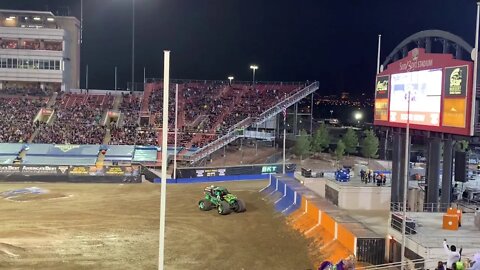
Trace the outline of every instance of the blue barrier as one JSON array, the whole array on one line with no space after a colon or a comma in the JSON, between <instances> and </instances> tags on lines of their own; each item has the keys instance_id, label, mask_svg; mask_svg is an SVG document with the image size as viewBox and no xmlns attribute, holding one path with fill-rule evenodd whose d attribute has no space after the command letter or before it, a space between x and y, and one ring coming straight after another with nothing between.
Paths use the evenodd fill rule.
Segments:
<instances>
[{"instance_id":1,"label":"blue barrier","mask_svg":"<svg viewBox=\"0 0 480 270\"><path fill-rule=\"evenodd\" d=\"M308 190L308 189L299 183L295 180L289 179L284 179L280 180L281 183L286 185L286 192L285 201L289 204L286 208L281 210L281 211L284 215L288 215L299 209L301 207L302 195L301 195L303 191Z\"/></svg>"},{"instance_id":2,"label":"blue barrier","mask_svg":"<svg viewBox=\"0 0 480 270\"><path fill-rule=\"evenodd\" d=\"M160 184L161 182L161 178L154 178L153 180L153 184L154 183ZM167 184L172 184L177 182L173 179L167 179Z\"/></svg>"},{"instance_id":3,"label":"blue barrier","mask_svg":"<svg viewBox=\"0 0 480 270\"><path fill-rule=\"evenodd\" d=\"M275 209L280 212L284 213L291 208L291 206L295 204L296 194L295 196L295 191L289 187L285 182L280 181L282 189L283 189L284 195L275 205Z\"/></svg>"},{"instance_id":4,"label":"blue barrier","mask_svg":"<svg viewBox=\"0 0 480 270\"><path fill-rule=\"evenodd\" d=\"M167 179L167 184L172 184L176 183L178 184L197 183L212 182L235 181L261 180L265 180L270 178L270 174L259 174L257 175L242 175L220 176L205 177L189 178ZM270 190L269 193L275 191L276 187L276 179L274 175L272 175L271 180L268 187L264 191ZM161 183L160 178L154 178L153 183ZM294 174L287 174L288 176Z\"/></svg>"},{"instance_id":5,"label":"blue barrier","mask_svg":"<svg viewBox=\"0 0 480 270\"><path fill-rule=\"evenodd\" d=\"M271 175L270 179L269 184L268 186L261 190L259 191L261 192L268 195L276 191L277 187L277 178L273 175Z\"/></svg>"},{"instance_id":6,"label":"blue barrier","mask_svg":"<svg viewBox=\"0 0 480 270\"><path fill-rule=\"evenodd\" d=\"M274 209L280 212L282 211L290 205L286 197L287 191L287 185L278 179L278 189L275 193L275 194L279 193L283 197L281 197L276 201L274 203Z\"/></svg>"}]
</instances>

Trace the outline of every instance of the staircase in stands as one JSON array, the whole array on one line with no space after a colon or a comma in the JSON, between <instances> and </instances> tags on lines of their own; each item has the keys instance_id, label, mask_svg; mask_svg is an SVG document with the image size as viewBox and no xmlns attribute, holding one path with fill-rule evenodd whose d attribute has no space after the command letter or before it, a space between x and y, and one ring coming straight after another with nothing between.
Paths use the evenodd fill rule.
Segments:
<instances>
[{"instance_id":1,"label":"staircase in stands","mask_svg":"<svg viewBox=\"0 0 480 270\"><path fill-rule=\"evenodd\" d=\"M235 125L227 134L223 136L203 147L189 157L184 157L185 160L191 163L195 163L207 157L224 146L243 136L243 135L238 132L238 129L244 129L253 125L259 125L280 113L285 109L293 105L314 92L319 89L319 82L314 82L290 96L282 100L274 106L264 112L257 117L253 118L248 118Z\"/></svg>"}]
</instances>

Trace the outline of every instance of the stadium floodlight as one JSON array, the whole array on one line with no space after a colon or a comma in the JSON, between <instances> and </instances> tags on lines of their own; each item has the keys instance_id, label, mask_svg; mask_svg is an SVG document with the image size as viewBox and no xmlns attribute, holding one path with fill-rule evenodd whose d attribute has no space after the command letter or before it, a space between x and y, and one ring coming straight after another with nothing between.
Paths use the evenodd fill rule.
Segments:
<instances>
[{"instance_id":1,"label":"stadium floodlight","mask_svg":"<svg viewBox=\"0 0 480 270\"><path fill-rule=\"evenodd\" d=\"M54 21L54 18L47 18L47 21L52 22Z\"/></svg>"},{"instance_id":2,"label":"stadium floodlight","mask_svg":"<svg viewBox=\"0 0 480 270\"><path fill-rule=\"evenodd\" d=\"M38 21L42 20L41 19L40 17L34 17L33 20Z\"/></svg>"},{"instance_id":3,"label":"stadium floodlight","mask_svg":"<svg viewBox=\"0 0 480 270\"><path fill-rule=\"evenodd\" d=\"M252 85L255 86L255 73L258 68L258 66L256 65L250 65L250 69L252 69L253 73Z\"/></svg>"},{"instance_id":4,"label":"stadium floodlight","mask_svg":"<svg viewBox=\"0 0 480 270\"><path fill-rule=\"evenodd\" d=\"M12 21L14 19L10 17L5 19L8 21Z\"/></svg>"},{"instance_id":5,"label":"stadium floodlight","mask_svg":"<svg viewBox=\"0 0 480 270\"><path fill-rule=\"evenodd\" d=\"M355 120L359 121L363 118L363 114L360 112L355 112L354 116Z\"/></svg>"},{"instance_id":6,"label":"stadium floodlight","mask_svg":"<svg viewBox=\"0 0 480 270\"><path fill-rule=\"evenodd\" d=\"M229 76L228 78L230 85L232 84L232 80L235 78L233 76Z\"/></svg>"}]
</instances>

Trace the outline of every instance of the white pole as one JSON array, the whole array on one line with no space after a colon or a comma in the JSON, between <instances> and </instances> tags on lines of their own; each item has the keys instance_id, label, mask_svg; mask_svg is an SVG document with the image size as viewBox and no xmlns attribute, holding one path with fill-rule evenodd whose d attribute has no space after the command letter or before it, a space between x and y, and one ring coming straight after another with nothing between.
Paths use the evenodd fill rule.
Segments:
<instances>
[{"instance_id":1,"label":"white pole","mask_svg":"<svg viewBox=\"0 0 480 270\"><path fill-rule=\"evenodd\" d=\"M283 137L283 163L282 165L283 169L282 171L285 176L286 172L286 124L287 108L284 108L283 115L284 122ZM287 97L286 93L285 92L285 101Z\"/></svg>"},{"instance_id":2,"label":"white pole","mask_svg":"<svg viewBox=\"0 0 480 270\"><path fill-rule=\"evenodd\" d=\"M118 89L117 86L117 68L115 65L115 79L114 88L115 86L114 90L116 91Z\"/></svg>"},{"instance_id":3,"label":"white pole","mask_svg":"<svg viewBox=\"0 0 480 270\"><path fill-rule=\"evenodd\" d=\"M163 112L162 135L162 157L161 180L161 186L160 219L159 248L159 264L158 269L163 270L164 266L165 226L166 195L167 162L167 156L168 148L167 144L168 130L168 111L169 89L169 80L170 58L170 51L165 50L164 53L164 76L163 99Z\"/></svg>"},{"instance_id":4,"label":"white pole","mask_svg":"<svg viewBox=\"0 0 480 270\"><path fill-rule=\"evenodd\" d=\"M89 68L87 63L86 68L86 91L88 91L88 79L89 79L88 77L89 73L88 75L89 71Z\"/></svg>"},{"instance_id":5,"label":"white pole","mask_svg":"<svg viewBox=\"0 0 480 270\"><path fill-rule=\"evenodd\" d=\"M408 181L409 155L409 146L410 142L409 133L410 126L409 128L410 108L410 90L408 93L408 100L407 105L408 103L407 116L406 132L405 145L405 152L404 163L405 161L404 170L404 176L403 207L403 211L402 234L402 239L401 260L401 270L404 270L407 262L405 258L406 246L406 238L407 206Z\"/></svg>"},{"instance_id":6,"label":"white pole","mask_svg":"<svg viewBox=\"0 0 480 270\"><path fill-rule=\"evenodd\" d=\"M381 49L381 35L378 35L378 44L377 61L377 74L380 73L380 65Z\"/></svg>"},{"instance_id":7,"label":"white pole","mask_svg":"<svg viewBox=\"0 0 480 270\"><path fill-rule=\"evenodd\" d=\"M473 85L473 93L472 98L473 102L471 108L470 134L472 137L474 133L474 129L475 115L476 114L475 107L476 93L477 89L478 71L478 53L479 39L480 17L480 2L477 1L477 8L476 29L475 39L474 58L474 64Z\"/></svg>"},{"instance_id":8,"label":"white pole","mask_svg":"<svg viewBox=\"0 0 480 270\"><path fill-rule=\"evenodd\" d=\"M135 83L134 74L135 56L135 0L132 0L132 72L132 83L131 90L132 92L135 91Z\"/></svg>"},{"instance_id":9,"label":"white pole","mask_svg":"<svg viewBox=\"0 0 480 270\"><path fill-rule=\"evenodd\" d=\"M80 44L83 44L83 0L81 0L81 14L80 18L81 16L80 25Z\"/></svg>"},{"instance_id":10,"label":"white pole","mask_svg":"<svg viewBox=\"0 0 480 270\"><path fill-rule=\"evenodd\" d=\"M177 160L177 138L178 126L177 128L178 121L177 123L178 115L178 84L176 84L175 95L175 117L174 144L175 153L174 156L173 178L176 179Z\"/></svg>"},{"instance_id":11,"label":"white pole","mask_svg":"<svg viewBox=\"0 0 480 270\"><path fill-rule=\"evenodd\" d=\"M283 139L283 174L287 173L286 172L286 127L285 122L287 121L284 121Z\"/></svg>"}]
</instances>

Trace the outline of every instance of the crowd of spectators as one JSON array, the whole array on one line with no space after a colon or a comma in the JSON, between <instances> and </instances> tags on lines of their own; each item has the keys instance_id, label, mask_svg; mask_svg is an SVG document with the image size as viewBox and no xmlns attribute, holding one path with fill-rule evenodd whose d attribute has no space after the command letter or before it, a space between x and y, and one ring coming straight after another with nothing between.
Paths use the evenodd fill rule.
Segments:
<instances>
[{"instance_id":1,"label":"crowd of spectators","mask_svg":"<svg viewBox=\"0 0 480 270\"><path fill-rule=\"evenodd\" d=\"M185 116L185 122L183 126L179 126L178 139L178 145L185 147L202 147L225 133L236 124L248 118L257 116L280 101L286 96L292 95L299 86L290 85L286 86L278 85L260 85L253 87L249 85L233 85L217 83L187 83L181 86L181 94L183 111L178 112ZM34 142L46 143L93 144L102 144L106 133L106 128L102 126L100 122L105 112L113 107L114 95L60 94L54 107L55 118L51 124L42 124L38 126L39 131ZM151 145L156 145L158 140L162 114L163 94L161 89L154 89L148 99L148 112L141 112L142 95L123 94L119 108L120 114L119 121L110 123L110 144ZM16 98L6 98L0 99L0 103L4 104L0 111L0 127L3 132L0 136L0 141L25 141L30 138L36 127L32 120L41 107L45 105L46 99L41 102L29 96L44 96L48 93L49 89L45 87L40 88L38 84L18 86L6 84L5 93L16 95ZM171 132L174 124L175 102L174 89L172 88L169 99L169 126ZM174 143L173 132L168 137L169 145Z\"/></svg>"},{"instance_id":2,"label":"crowd of spectators","mask_svg":"<svg viewBox=\"0 0 480 270\"><path fill-rule=\"evenodd\" d=\"M9 97L0 97L0 142L7 142L11 143L22 142L26 142L29 140L38 124L33 122L35 116L41 107L45 105L46 99Z\"/></svg>"},{"instance_id":3,"label":"crowd of spectators","mask_svg":"<svg viewBox=\"0 0 480 270\"><path fill-rule=\"evenodd\" d=\"M47 50L57 51L61 51L63 50L62 46L62 42L45 42L44 45L44 49Z\"/></svg>"},{"instance_id":4,"label":"crowd of spectators","mask_svg":"<svg viewBox=\"0 0 480 270\"><path fill-rule=\"evenodd\" d=\"M117 126L115 122L111 127L110 132L111 135L110 144L117 145L125 144L134 145L157 145L158 133L158 129L153 125L149 124L149 121L144 121L144 124L140 125L140 115L142 96L127 94L122 96L122 102L120 106L120 110L122 114L122 122ZM153 104L158 101L159 98L155 94L154 100L150 99L149 105L152 105L152 111L149 113L157 113L158 111L154 109Z\"/></svg>"},{"instance_id":5,"label":"crowd of spectators","mask_svg":"<svg viewBox=\"0 0 480 270\"><path fill-rule=\"evenodd\" d=\"M86 95L72 94L74 95L67 94L60 97L61 101L56 104L54 108L56 113L53 123L49 124L42 124L34 142L42 143L95 144L102 144L105 136L105 128L99 124L106 109L112 105L113 99L108 96L101 95L94 97Z\"/></svg>"},{"instance_id":6,"label":"crowd of spectators","mask_svg":"<svg viewBox=\"0 0 480 270\"><path fill-rule=\"evenodd\" d=\"M2 94L12 95L31 96L38 96L36 97L45 96L51 96L53 92L60 92L60 84L49 84L45 83L42 90L40 83L12 83L6 82L4 87L1 91Z\"/></svg>"},{"instance_id":7,"label":"crowd of spectators","mask_svg":"<svg viewBox=\"0 0 480 270\"><path fill-rule=\"evenodd\" d=\"M0 48L5 49L17 49L18 47L18 41L16 40L0 40Z\"/></svg>"},{"instance_id":8,"label":"crowd of spectators","mask_svg":"<svg viewBox=\"0 0 480 270\"><path fill-rule=\"evenodd\" d=\"M26 40L22 42L19 42L19 40L0 40L0 48L3 49L18 49L37 50L41 50L62 51L63 49L62 42L51 41L35 40Z\"/></svg>"}]
</instances>

